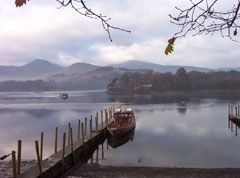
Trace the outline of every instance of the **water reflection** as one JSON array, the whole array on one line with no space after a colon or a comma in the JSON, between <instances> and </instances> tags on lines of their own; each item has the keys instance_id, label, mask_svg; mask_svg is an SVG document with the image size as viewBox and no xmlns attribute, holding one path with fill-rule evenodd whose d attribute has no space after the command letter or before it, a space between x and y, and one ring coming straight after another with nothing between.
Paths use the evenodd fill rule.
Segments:
<instances>
[{"instance_id":1,"label":"water reflection","mask_svg":"<svg viewBox=\"0 0 240 178\"><path fill-rule=\"evenodd\" d=\"M127 143L128 142L133 142L135 130L135 126L134 129L131 130L125 134L118 137L117 138L112 136L112 135L109 134L108 139L107 137L108 141L107 139L109 145L113 148L117 148Z\"/></svg>"},{"instance_id":2,"label":"water reflection","mask_svg":"<svg viewBox=\"0 0 240 178\"><path fill-rule=\"evenodd\" d=\"M240 137L236 137L228 130L227 107L230 104L238 104L240 101L240 95L235 93L229 94L217 94L213 93L207 94L192 94L190 93L174 94L123 96L109 96L105 93L101 91L93 92L69 92L69 100L61 100L58 92L28 93L0 93L0 156L8 153L17 147L17 139L23 139L23 159L31 159L36 157L34 145L34 141L40 139L40 132L45 132L44 147L44 157L48 156L54 152L54 142L53 144L55 126L59 126L59 137L65 131L67 131L67 123L71 122L74 133L74 139L77 139L77 127L78 119L82 120L91 115L95 116L96 112L105 109L111 105L122 105L127 108L130 107L134 109L137 124L134 135L134 142L129 142L115 149L109 147L109 151L105 149L104 159L99 160L99 163L104 165L133 166L160 166L164 167L168 166L191 167L239 167L240 161L240 155L236 154L240 145ZM59 139L59 148L62 139ZM235 126L233 121L233 130ZM141 158L141 162L137 161Z\"/></svg>"}]
</instances>

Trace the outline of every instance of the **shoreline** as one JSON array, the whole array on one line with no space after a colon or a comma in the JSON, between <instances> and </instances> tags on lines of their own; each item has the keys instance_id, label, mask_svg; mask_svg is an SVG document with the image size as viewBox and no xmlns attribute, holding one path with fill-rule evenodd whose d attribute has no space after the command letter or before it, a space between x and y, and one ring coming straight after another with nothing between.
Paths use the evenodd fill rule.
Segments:
<instances>
[{"instance_id":1,"label":"shoreline","mask_svg":"<svg viewBox=\"0 0 240 178\"><path fill-rule=\"evenodd\" d=\"M238 178L240 174L240 168L197 168L175 167L145 167L133 166L135 167L129 166L107 166L96 164L86 164L78 163L75 167L65 174L64 178L103 178L101 177L108 178L146 178L150 177L159 178L189 178L213 178L217 177L232 178ZM0 164L0 178L12 178L12 172L11 161L2 161ZM25 171L31 167L36 164L36 160L27 160L22 162L21 169L23 173Z\"/></svg>"},{"instance_id":2,"label":"shoreline","mask_svg":"<svg viewBox=\"0 0 240 178\"><path fill-rule=\"evenodd\" d=\"M131 167L109 166L104 166L96 164L79 164L65 175L65 178L72 178L76 177L87 178L103 178L101 177L108 178L146 178L150 177L159 178L186 178L209 178L209 177L213 178L217 177L232 178L238 178L240 174L240 168L185 168L171 167L173 168L167 167Z\"/></svg>"}]
</instances>

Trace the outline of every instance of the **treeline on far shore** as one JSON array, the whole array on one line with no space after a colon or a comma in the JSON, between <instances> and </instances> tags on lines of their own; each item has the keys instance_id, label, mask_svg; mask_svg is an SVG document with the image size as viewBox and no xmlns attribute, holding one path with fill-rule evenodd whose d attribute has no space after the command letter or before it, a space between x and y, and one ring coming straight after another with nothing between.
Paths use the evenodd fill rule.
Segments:
<instances>
[{"instance_id":1,"label":"treeline on far shore","mask_svg":"<svg viewBox=\"0 0 240 178\"><path fill-rule=\"evenodd\" d=\"M67 90L86 90L101 89L105 89L107 84L107 82L96 78L96 79L87 80L65 81L57 82L53 80L47 80L49 81L42 80L38 80L18 81L13 80L5 81L1 81L0 84L0 91L2 92L25 91L53 91L62 90L60 91Z\"/></svg>"},{"instance_id":2,"label":"treeline on far shore","mask_svg":"<svg viewBox=\"0 0 240 178\"><path fill-rule=\"evenodd\" d=\"M234 71L230 71L226 72L222 71L214 72L207 72L207 73L195 71L186 72L185 68L179 68L175 74L169 72L165 73L156 73L151 70L143 73L136 72L134 73L126 72L122 74L120 78L115 78L108 86L107 93L156 93L170 91L187 91L208 90L213 90L217 91L222 90L235 91L240 89L240 72Z\"/></svg>"}]
</instances>

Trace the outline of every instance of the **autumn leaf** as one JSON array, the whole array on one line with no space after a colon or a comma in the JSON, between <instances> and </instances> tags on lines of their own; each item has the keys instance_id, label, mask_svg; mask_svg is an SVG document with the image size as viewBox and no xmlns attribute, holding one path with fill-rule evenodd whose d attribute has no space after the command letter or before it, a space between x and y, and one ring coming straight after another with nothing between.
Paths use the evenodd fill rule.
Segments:
<instances>
[{"instance_id":1,"label":"autumn leaf","mask_svg":"<svg viewBox=\"0 0 240 178\"><path fill-rule=\"evenodd\" d=\"M16 0L15 3L16 7L20 7L23 6L24 3L25 5L27 0ZM30 0L28 0L28 1L29 1Z\"/></svg>"},{"instance_id":2,"label":"autumn leaf","mask_svg":"<svg viewBox=\"0 0 240 178\"><path fill-rule=\"evenodd\" d=\"M173 52L173 48L174 50L173 46L176 39L175 37L172 38L168 40L168 45L165 50L165 54L167 55L172 52Z\"/></svg>"},{"instance_id":3,"label":"autumn leaf","mask_svg":"<svg viewBox=\"0 0 240 178\"><path fill-rule=\"evenodd\" d=\"M237 29L235 29L234 34L235 37L237 34Z\"/></svg>"}]
</instances>

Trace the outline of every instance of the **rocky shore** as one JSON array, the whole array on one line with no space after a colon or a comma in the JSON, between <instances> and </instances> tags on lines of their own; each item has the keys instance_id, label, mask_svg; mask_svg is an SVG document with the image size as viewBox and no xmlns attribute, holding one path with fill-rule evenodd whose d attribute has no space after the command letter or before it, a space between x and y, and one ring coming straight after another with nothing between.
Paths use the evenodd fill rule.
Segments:
<instances>
[{"instance_id":1,"label":"rocky shore","mask_svg":"<svg viewBox=\"0 0 240 178\"><path fill-rule=\"evenodd\" d=\"M67 173L65 178L121 178L240 178L240 168L216 168L212 169L192 168L170 168L148 167L123 167L103 166L95 164L92 165L86 164L82 165L78 165L73 169Z\"/></svg>"}]
</instances>

